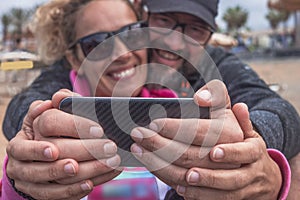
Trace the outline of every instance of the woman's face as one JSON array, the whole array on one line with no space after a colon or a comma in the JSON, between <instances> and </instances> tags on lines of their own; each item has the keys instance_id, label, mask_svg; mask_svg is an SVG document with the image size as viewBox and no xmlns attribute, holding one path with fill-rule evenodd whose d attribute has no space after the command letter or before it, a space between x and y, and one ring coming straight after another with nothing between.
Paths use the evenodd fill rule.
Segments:
<instances>
[{"instance_id":1,"label":"woman's face","mask_svg":"<svg viewBox=\"0 0 300 200\"><path fill-rule=\"evenodd\" d=\"M77 70L79 74L84 74L89 81L93 94L91 95L100 96L137 96L140 92L141 88L144 84L146 80L147 74L146 60L147 58L146 50L130 51L124 43L117 37L110 46L114 46L112 53L108 56L102 59L96 60L92 60L86 59L79 44L76 45L77 58L75 59L79 62L71 62L73 69ZM135 14L125 2L120 0L98 0L91 2L79 11L75 27L76 33L76 40L95 33L102 32L109 32L116 31L125 26L136 22L137 20Z\"/></svg>"}]
</instances>

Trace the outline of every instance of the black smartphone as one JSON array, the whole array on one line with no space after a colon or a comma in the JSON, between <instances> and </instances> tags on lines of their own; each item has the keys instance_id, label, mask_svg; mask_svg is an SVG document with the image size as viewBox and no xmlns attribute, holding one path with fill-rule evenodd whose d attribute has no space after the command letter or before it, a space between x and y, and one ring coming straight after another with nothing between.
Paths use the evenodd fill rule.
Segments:
<instances>
[{"instance_id":1,"label":"black smartphone","mask_svg":"<svg viewBox=\"0 0 300 200\"><path fill-rule=\"evenodd\" d=\"M193 98L162 98L116 97L69 97L62 100L59 108L68 113L78 115L92 120L99 123L103 128L105 136L115 142L118 147L118 152L121 157L121 166L135 167L139 166L143 166L130 152L130 147L134 142L130 136L132 129L139 126L146 127L155 119L162 118L209 118L210 116L209 108L205 107L200 107L194 103Z\"/></svg>"}]
</instances>

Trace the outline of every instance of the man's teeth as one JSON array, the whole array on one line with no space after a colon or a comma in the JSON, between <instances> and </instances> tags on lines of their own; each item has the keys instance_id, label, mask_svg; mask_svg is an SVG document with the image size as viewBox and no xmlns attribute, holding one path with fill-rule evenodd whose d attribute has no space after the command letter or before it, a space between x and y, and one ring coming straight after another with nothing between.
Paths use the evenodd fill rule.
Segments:
<instances>
[{"instance_id":1,"label":"man's teeth","mask_svg":"<svg viewBox=\"0 0 300 200\"><path fill-rule=\"evenodd\" d=\"M164 51L159 51L159 55L164 58L167 59L172 60L176 60L180 57L178 55Z\"/></svg>"},{"instance_id":2,"label":"man's teeth","mask_svg":"<svg viewBox=\"0 0 300 200\"><path fill-rule=\"evenodd\" d=\"M120 79L128 77L134 74L135 70L135 68L130 68L132 69L125 70L118 73L114 73L111 75L115 78Z\"/></svg>"}]
</instances>

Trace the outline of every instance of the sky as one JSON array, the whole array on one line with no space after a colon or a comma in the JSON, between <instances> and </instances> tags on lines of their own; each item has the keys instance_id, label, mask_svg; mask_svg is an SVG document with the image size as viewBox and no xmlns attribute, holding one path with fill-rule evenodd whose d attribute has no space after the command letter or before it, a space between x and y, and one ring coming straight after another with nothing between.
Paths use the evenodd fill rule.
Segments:
<instances>
[{"instance_id":1,"label":"sky","mask_svg":"<svg viewBox=\"0 0 300 200\"><path fill-rule=\"evenodd\" d=\"M241 7L245 9L249 12L249 16L248 20L247 25L252 30L262 30L269 29L269 24L265 17L268 11L267 4L267 0L220 0L219 10L219 14L217 18L217 22L219 26L223 29L225 29L226 25L222 19L222 17L224 13L228 7L235 7L236 5L240 5ZM7 13L12 7L23 8L32 8L36 5L47 1L49 0L0 0L0 17L5 13ZM289 25L292 25L292 16L289 21ZM0 24L0 30L2 30L1 23Z\"/></svg>"}]
</instances>

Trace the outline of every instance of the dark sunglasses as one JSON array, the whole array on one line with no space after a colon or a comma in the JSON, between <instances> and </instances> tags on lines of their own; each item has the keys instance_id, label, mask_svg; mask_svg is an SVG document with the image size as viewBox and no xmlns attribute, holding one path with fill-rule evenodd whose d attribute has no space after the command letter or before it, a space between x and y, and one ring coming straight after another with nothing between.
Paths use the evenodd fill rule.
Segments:
<instances>
[{"instance_id":1,"label":"dark sunglasses","mask_svg":"<svg viewBox=\"0 0 300 200\"><path fill-rule=\"evenodd\" d=\"M75 42L70 45L69 50L73 48L79 43L83 53L85 57L89 60L93 61L97 61L102 60L110 56L113 52L115 44L115 39L108 39L115 35L130 49L135 50L145 48L149 38L146 30L141 29L148 26L145 22L139 22L130 24L123 27L116 31L110 32L100 32L89 35L79 39Z\"/></svg>"}]
</instances>

